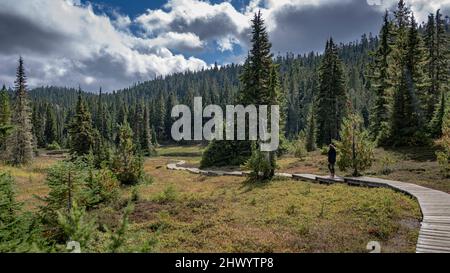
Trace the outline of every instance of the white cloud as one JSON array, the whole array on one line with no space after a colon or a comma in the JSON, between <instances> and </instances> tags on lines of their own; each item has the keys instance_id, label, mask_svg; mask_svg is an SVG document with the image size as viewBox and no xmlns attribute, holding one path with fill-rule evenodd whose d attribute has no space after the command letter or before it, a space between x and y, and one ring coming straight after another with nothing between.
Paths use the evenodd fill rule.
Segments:
<instances>
[{"instance_id":1,"label":"white cloud","mask_svg":"<svg viewBox=\"0 0 450 273\"><path fill-rule=\"evenodd\" d=\"M320 44L329 36L334 34L328 33L327 29L337 31L336 38L342 38L344 42L358 38L364 32L377 32L385 9L393 8L398 0L258 0L251 0L243 10L238 11L227 1L218 4L199 0L170 0L162 9L148 10L133 21L142 28L145 36L150 37L157 37L165 32L176 33L189 33L197 36L203 46L207 44L215 44L219 51L233 51L235 45L239 45L246 50L248 45L250 22L255 12L261 11L266 21L268 30L272 37L277 37L273 42L275 51L282 50L304 51L309 50L317 50L318 42L310 42L310 40L320 40ZM438 8L450 7L450 0L411 0L407 2L415 13L419 21L425 20L429 12L435 12ZM327 16L327 18L321 17L312 18L308 15L313 14ZM284 38L292 44L290 48L285 46ZM284 15L291 15L290 21L281 17ZM333 25L324 25L324 21ZM320 28L316 36L316 28ZM356 7L361 10L351 10ZM332 12L336 7L337 13ZM343 15L344 11L349 15ZM355 20L352 24L351 20Z\"/></svg>"},{"instance_id":2,"label":"white cloud","mask_svg":"<svg viewBox=\"0 0 450 273\"><path fill-rule=\"evenodd\" d=\"M196 35L185 33L167 33L154 39L137 37L124 30L129 23L127 17L117 17L115 22L107 16L95 14L91 6L81 6L74 1L48 0L1 0L0 5L0 23L8 26L9 30L0 29L2 40L0 47L0 60L13 59L22 54L29 69L30 85L49 84L64 85L82 83L86 84L88 88L95 90L94 84L101 84L110 90L125 87L136 81L148 80L158 75L165 75L186 70L199 70L208 65L203 61L194 57L186 58L182 55L175 55L168 48L180 47L185 48L191 46L195 48L201 47L201 43ZM1 80L15 71L3 65L0 69ZM32 30L35 34L37 42L33 41ZM3 41L9 41L6 45Z\"/></svg>"},{"instance_id":3,"label":"white cloud","mask_svg":"<svg viewBox=\"0 0 450 273\"><path fill-rule=\"evenodd\" d=\"M148 40L149 46L154 47L165 47L173 49L182 50L198 50L203 48L204 44L196 34L190 33L167 32L161 34L154 38Z\"/></svg>"},{"instance_id":4,"label":"white cloud","mask_svg":"<svg viewBox=\"0 0 450 273\"><path fill-rule=\"evenodd\" d=\"M240 62L246 54L250 36L250 21L256 11L261 10L266 21L275 52L302 52L321 49L326 38L332 35L339 41L345 42L356 39L364 32L377 32L383 9L395 6L397 0L306 0L251 0L248 5L241 10L237 10L230 2L214 3L198 0L169 0L161 9L147 10L135 18L113 11L111 16L95 13L90 5L82 5L80 0L0 0L0 25L8 26L0 29L0 64L0 82L12 83L18 55L23 55L29 71L30 85L50 84L76 86L80 83L86 84L89 89L96 90L100 84L108 90L129 86L133 82L147 80L159 75L164 75L187 70L198 70L208 65L203 60L190 56L202 50L234 51L236 45L242 46L243 50L229 57L228 61ZM429 12L434 12L439 8L450 11L450 0L408 0L419 22L425 20ZM136 34L131 31L131 26L138 27L140 31ZM173 53L180 52L185 55Z\"/></svg>"},{"instance_id":5,"label":"white cloud","mask_svg":"<svg viewBox=\"0 0 450 273\"><path fill-rule=\"evenodd\" d=\"M132 22L129 16L120 14L116 12L113 12L115 18L112 22L115 27L120 30L124 31L128 31L128 28L131 26Z\"/></svg>"},{"instance_id":6,"label":"white cloud","mask_svg":"<svg viewBox=\"0 0 450 273\"><path fill-rule=\"evenodd\" d=\"M408 0L404 2L411 8L414 13L415 17L417 18L419 22L426 21L428 14L436 12L439 9L450 8L450 0ZM383 9L388 9L392 8L396 6L399 0L366 0L370 4L379 5Z\"/></svg>"},{"instance_id":7,"label":"white cloud","mask_svg":"<svg viewBox=\"0 0 450 273\"><path fill-rule=\"evenodd\" d=\"M149 10L135 19L135 21L142 29L147 37L154 37L166 32L173 33L187 33L195 35L201 40L203 44L207 43L216 42L221 51L232 50L234 44L240 44L245 42L246 31L250 25L249 16L236 10L229 2L224 2L217 4L212 4L206 1L192 0L170 0L164 5L163 9Z\"/></svg>"},{"instance_id":8,"label":"white cloud","mask_svg":"<svg viewBox=\"0 0 450 273\"><path fill-rule=\"evenodd\" d=\"M84 79L85 84L89 85L93 83L94 81L95 83L95 78L88 76Z\"/></svg>"}]
</instances>

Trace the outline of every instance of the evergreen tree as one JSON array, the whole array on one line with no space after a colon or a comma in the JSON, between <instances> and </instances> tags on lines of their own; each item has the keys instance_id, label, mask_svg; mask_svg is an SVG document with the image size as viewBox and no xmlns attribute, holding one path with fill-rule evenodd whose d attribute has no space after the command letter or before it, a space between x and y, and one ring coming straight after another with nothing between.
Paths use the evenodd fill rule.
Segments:
<instances>
[{"instance_id":1,"label":"evergreen tree","mask_svg":"<svg viewBox=\"0 0 450 273\"><path fill-rule=\"evenodd\" d=\"M372 88L376 96L370 119L370 132L374 139L377 139L379 144L383 144L384 140L389 136L388 128L389 118L389 99L388 94L390 86L388 71L389 67L388 59L391 52L390 42L391 38L391 23L389 20L389 14L386 10L383 20L383 25L380 34L380 43L374 57L374 64L372 68L373 75L372 76Z\"/></svg>"},{"instance_id":2,"label":"evergreen tree","mask_svg":"<svg viewBox=\"0 0 450 273\"><path fill-rule=\"evenodd\" d=\"M143 151L145 155L147 155L151 156L156 154L156 151L152 143L152 132L150 128L150 122L149 111L147 105L145 105L144 109L143 118L142 129L140 137L140 143L142 152Z\"/></svg>"},{"instance_id":3,"label":"evergreen tree","mask_svg":"<svg viewBox=\"0 0 450 273\"><path fill-rule=\"evenodd\" d=\"M303 131L298 134L297 139L293 140L291 151L294 156L299 159L304 160L305 156L306 156L308 151L306 145L307 147L306 133Z\"/></svg>"},{"instance_id":4,"label":"evergreen tree","mask_svg":"<svg viewBox=\"0 0 450 273\"><path fill-rule=\"evenodd\" d=\"M268 33L264 24L264 21L260 12L258 12L254 17L252 21L252 46L242 75L241 76L242 90L240 98L240 102L246 105L254 104L255 105L269 105L273 103L273 101L268 101L271 99L270 94L270 90L271 73L273 64L271 50L271 44L269 41Z\"/></svg>"},{"instance_id":5,"label":"evergreen tree","mask_svg":"<svg viewBox=\"0 0 450 273\"><path fill-rule=\"evenodd\" d=\"M438 92L438 88L436 78L437 59L436 56L436 27L434 15L430 13L425 29L424 36L424 40L427 51L427 73L430 80L430 86L428 90L426 99L425 104L425 112L427 120L430 120L433 114L435 105L437 103L436 99L436 95Z\"/></svg>"},{"instance_id":6,"label":"evergreen tree","mask_svg":"<svg viewBox=\"0 0 450 273\"><path fill-rule=\"evenodd\" d=\"M118 179L122 184L131 185L139 183L142 179L144 174L143 171L143 162L140 157L135 155L135 148L133 144L133 134L129 124L125 122L126 123L122 124L119 130L119 140L120 140L112 165L112 170L116 175Z\"/></svg>"},{"instance_id":7,"label":"evergreen tree","mask_svg":"<svg viewBox=\"0 0 450 273\"><path fill-rule=\"evenodd\" d=\"M439 9L435 17L435 41L433 58L429 60L429 66L432 71L432 85L429 104L430 112L434 110L433 118L430 123L431 133L432 137L440 137L442 130L442 117L444 112L443 110L447 94L449 91L449 78L450 52L449 48L450 44L448 34L445 30L445 24ZM440 100L438 99L440 95Z\"/></svg>"},{"instance_id":8,"label":"evergreen tree","mask_svg":"<svg viewBox=\"0 0 450 273\"><path fill-rule=\"evenodd\" d=\"M447 100L445 92L442 92L441 99L438 106L437 105L436 110L430 124L430 132L433 137L440 137L442 136L444 120L445 118L446 108L446 104Z\"/></svg>"},{"instance_id":9,"label":"evergreen tree","mask_svg":"<svg viewBox=\"0 0 450 273\"><path fill-rule=\"evenodd\" d=\"M17 223L17 215L20 209L20 204L16 202L15 198L15 194L13 189L13 185L14 181L11 175L7 173L1 172L0 175L0 237L3 243L4 239L13 237L11 233L14 227Z\"/></svg>"},{"instance_id":10,"label":"evergreen tree","mask_svg":"<svg viewBox=\"0 0 450 273\"><path fill-rule=\"evenodd\" d=\"M244 105L248 105L252 104L258 107L260 105L281 105L281 96L279 78L277 68L272 59L271 49L272 48L261 12L258 12L252 21L252 46L241 77L243 89L240 100ZM269 179L274 176L276 167L276 152L260 152L260 141L257 141L257 145L252 145L252 156L249 160L249 165L252 166L253 174L259 179Z\"/></svg>"},{"instance_id":11,"label":"evergreen tree","mask_svg":"<svg viewBox=\"0 0 450 273\"><path fill-rule=\"evenodd\" d=\"M118 124L122 124L128 119L128 109L125 103L122 101L120 104L119 112L118 113L117 120ZM119 125L117 126L120 127Z\"/></svg>"},{"instance_id":12,"label":"evergreen tree","mask_svg":"<svg viewBox=\"0 0 450 273\"><path fill-rule=\"evenodd\" d=\"M252 154L244 166L251 171L249 176L251 180L260 181L264 181L274 176L271 174L274 170L272 163L267 157L266 153L261 152L255 142L251 142L252 147Z\"/></svg>"},{"instance_id":13,"label":"evergreen tree","mask_svg":"<svg viewBox=\"0 0 450 273\"><path fill-rule=\"evenodd\" d=\"M14 180L10 174L0 172L0 253L14 252L15 253L22 252L38 251L43 244L40 234L40 231L30 213L23 213L21 204L16 201L14 189Z\"/></svg>"},{"instance_id":14,"label":"evergreen tree","mask_svg":"<svg viewBox=\"0 0 450 273\"><path fill-rule=\"evenodd\" d=\"M6 125L10 124L11 120L11 116L10 101L8 92L4 84L2 88L0 91L0 124L5 126Z\"/></svg>"},{"instance_id":15,"label":"evergreen tree","mask_svg":"<svg viewBox=\"0 0 450 273\"><path fill-rule=\"evenodd\" d=\"M1 156L0 157L1 160L2 158L6 148L5 146L5 142L8 136L12 129L11 122L11 116L10 101L8 93L5 86L4 85L2 89L0 92L0 153L3 155Z\"/></svg>"},{"instance_id":16,"label":"evergreen tree","mask_svg":"<svg viewBox=\"0 0 450 273\"><path fill-rule=\"evenodd\" d=\"M265 99L267 105L278 105L280 113L278 127L279 125L279 146L277 151L271 152L269 154L270 161L273 168L272 171L274 171L276 167L276 156L280 156L287 152L287 142L285 137L286 119L287 106L284 91L282 91L280 81L279 68L278 64L272 64L271 67L270 72L269 89ZM268 109L269 118L271 115L271 109ZM268 128L272 130L270 122L269 121Z\"/></svg>"},{"instance_id":17,"label":"evergreen tree","mask_svg":"<svg viewBox=\"0 0 450 273\"><path fill-rule=\"evenodd\" d=\"M39 206L39 214L46 233L50 240L57 242L65 242L66 239L63 231L58 221L58 212L65 211L69 213L72 209L74 202L80 203L81 199L81 190L86 179L86 173L83 171L86 169L86 165L78 160L74 162L66 161L60 162L50 168L47 174L46 183L50 190L47 196L41 199L45 205Z\"/></svg>"},{"instance_id":18,"label":"evergreen tree","mask_svg":"<svg viewBox=\"0 0 450 273\"><path fill-rule=\"evenodd\" d=\"M391 133L390 137L395 137L397 142L404 140L406 135L413 133L415 128L413 123L418 120L415 112L413 118L407 115L413 114L408 111L412 107L407 107L406 102L407 98L404 97L411 95L408 88L408 80L411 81L410 72L407 72L405 56L406 56L407 40L407 33L406 27L401 28L397 26L396 35L396 42L394 47L392 56L393 64L390 70L393 83L393 105L391 127L390 125Z\"/></svg>"},{"instance_id":19,"label":"evergreen tree","mask_svg":"<svg viewBox=\"0 0 450 273\"><path fill-rule=\"evenodd\" d=\"M369 134L363 127L362 117L352 114L345 119L344 119L340 135L341 135L341 141L337 142L336 146L339 152L339 157L337 163L341 171L345 171L351 167L353 176L358 176L363 171L369 168L372 164L374 160L374 144L370 139Z\"/></svg>"},{"instance_id":20,"label":"evergreen tree","mask_svg":"<svg viewBox=\"0 0 450 273\"><path fill-rule=\"evenodd\" d=\"M438 162L442 172L445 177L450 177L450 103L447 99L445 102L445 110L443 118L442 127L441 137L438 142L438 143L441 148L436 154Z\"/></svg>"},{"instance_id":21,"label":"evergreen tree","mask_svg":"<svg viewBox=\"0 0 450 273\"><path fill-rule=\"evenodd\" d=\"M92 149L90 150L90 154L92 153L93 160L92 164L98 169L102 168L105 165L109 166L111 162L111 149L107 140L101 136L100 132L96 129L94 129L93 132L94 143Z\"/></svg>"},{"instance_id":22,"label":"evergreen tree","mask_svg":"<svg viewBox=\"0 0 450 273\"><path fill-rule=\"evenodd\" d=\"M94 140L92 124L91 116L82 97L81 90L80 88L78 96L78 101L77 103L74 117L73 117L69 128L69 132L71 140L71 153L76 156L80 156L87 155L91 149L94 145Z\"/></svg>"},{"instance_id":23,"label":"evergreen tree","mask_svg":"<svg viewBox=\"0 0 450 273\"><path fill-rule=\"evenodd\" d=\"M45 123L45 127L44 131L45 139L47 145L52 143L57 142L57 131L56 118L54 113L52 110L50 105L47 105Z\"/></svg>"},{"instance_id":24,"label":"evergreen tree","mask_svg":"<svg viewBox=\"0 0 450 273\"><path fill-rule=\"evenodd\" d=\"M57 211L57 217L58 223L63 232L65 236L64 241L75 241L79 243L81 250L89 248L89 243L92 239L94 233L97 227L97 226L94 220L89 218L86 214L85 208L78 206L75 201L71 210L69 211Z\"/></svg>"},{"instance_id":25,"label":"evergreen tree","mask_svg":"<svg viewBox=\"0 0 450 273\"><path fill-rule=\"evenodd\" d=\"M252 154L251 147L249 147L250 143L247 141L227 141L225 140L221 141L213 140L207 147L202 156L201 164L201 168L213 167L232 166L239 166L245 163L249 159Z\"/></svg>"},{"instance_id":26,"label":"evergreen tree","mask_svg":"<svg viewBox=\"0 0 450 273\"><path fill-rule=\"evenodd\" d=\"M425 68L427 64L426 51L422 37L419 32L415 19L414 14L411 14L411 24L409 28L408 36L407 59L407 69L411 75L411 81L409 85L410 93L412 93L411 97L414 97L414 91L416 94L416 101L412 104L417 104L415 108L419 109L419 121L422 122L424 117L422 115L422 107L420 107L421 101L426 102L427 90L429 89L430 83L424 68Z\"/></svg>"},{"instance_id":27,"label":"evergreen tree","mask_svg":"<svg viewBox=\"0 0 450 273\"><path fill-rule=\"evenodd\" d=\"M133 131L133 141L139 151L143 151L144 147L142 146L141 145L141 139L143 135L144 128L144 103L141 101L140 103L136 103L134 107L134 110L133 117L130 121L131 126Z\"/></svg>"},{"instance_id":28,"label":"evergreen tree","mask_svg":"<svg viewBox=\"0 0 450 273\"><path fill-rule=\"evenodd\" d=\"M410 20L411 11L410 10L407 6L405 2L403 0L399 0L398 5L397 3L397 8L394 12L394 15L396 20L396 24L397 28L403 30L407 28L409 26Z\"/></svg>"},{"instance_id":29,"label":"evergreen tree","mask_svg":"<svg viewBox=\"0 0 450 273\"><path fill-rule=\"evenodd\" d=\"M154 147L158 147L159 146L157 136L156 131L152 126L151 131L151 142Z\"/></svg>"},{"instance_id":30,"label":"evergreen tree","mask_svg":"<svg viewBox=\"0 0 450 273\"><path fill-rule=\"evenodd\" d=\"M89 155L88 172L87 177L85 181L85 186L82 193L82 204L85 205L87 210L90 210L99 207L100 204L110 203L116 200L119 196L119 183L116 177L108 167L104 166L96 170L93 161L93 155Z\"/></svg>"},{"instance_id":31,"label":"evergreen tree","mask_svg":"<svg viewBox=\"0 0 450 273\"><path fill-rule=\"evenodd\" d=\"M436 50L436 77L435 75L436 83L436 87L437 91L435 95L438 99L442 92L448 92L449 88L449 79L450 75L449 71L450 59L450 46L449 35L445 28L445 22L439 9L436 13Z\"/></svg>"},{"instance_id":32,"label":"evergreen tree","mask_svg":"<svg viewBox=\"0 0 450 273\"><path fill-rule=\"evenodd\" d=\"M120 141L118 132L119 132L121 124L123 124L126 122L128 122L128 117L129 113L128 112L128 108L124 101L120 101L119 111L118 111L116 119L115 128L115 135L114 142L116 146L120 144L119 143Z\"/></svg>"},{"instance_id":33,"label":"evergreen tree","mask_svg":"<svg viewBox=\"0 0 450 273\"><path fill-rule=\"evenodd\" d=\"M96 113L95 124L96 129L98 130L100 134L104 139L109 140L111 139L110 132L111 130L109 122L108 111L103 101L103 96L102 89L101 87L99 93L98 97Z\"/></svg>"},{"instance_id":34,"label":"evergreen tree","mask_svg":"<svg viewBox=\"0 0 450 273\"><path fill-rule=\"evenodd\" d=\"M117 253L120 248L121 247L125 244L126 238L126 234L129 228L129 216L133 210L134 208L133 206L129 204L124 210L124 214L123 214L119 229L114 233L111 234L111 241L109 245L108 246L108 252L113 253Z\"/></svg>"},{"instance_id":35,"label":"evergreen tree","mask_svg":"<svg viewBox=\"0 0 450 273\"><path fill-rule=\"evenodd\" d=\"M319 92L317 99L317 125L318 129L317 138L317 144L321 146L329 144L333 139L339 139L339 132L342 121L346 114L347 91L346 91L344 73L341 61L338 56L336 44L335 46L332 37L326 44L325 51L319 72L319 79L320 83Z\"/></svg>"},{"instance_id":36,"label":"evergreen tree","mask_svg":"<svg viewBox=\"0 0 450 273\"><path fill-rule=\"evenodd\" d=\"M252 47L249 53L240 76L240 81L242 89L239 95L238 103L245 105L243 106L254 105L257 107L260 105L281 105L280 85L277 67L273 62L271 51L271 45L262 15L259 11L255 15L252 21ZM213 141L204 154L202 161L202 165L226 165L232 163L241 163L243 162L236 162L250 157L248 164L256 178L265 180L274 176L276 165L276 152L260 152L260 141L252 144L250 141L237 141L233 143L229 141ZM232 159L228 156L237 153L240 155ZM248 128L248 122L245 127Z\"/></svg>"},{"instance_id":37,"label":"evergreen tree","mask_svg":"<svg viewBox=\"0 0 450 273\"><path fill-rule=\"evenodd\" d=\"M46 110L43 110L43 106L39 103L35 103L32 108L32 114L31 118L32 128L32 132L34 141L34 145L38 146L39 147L45 147L46 145L45 132L44 133L45 127L45 118Z\"/></svg>"},{"instance_id":38,"label":"evergreen tree","mask_svg":"<svg viewBox=\"0 0 450 273\"><path fill-rule=\"evenodd\" d=\"M423 49L421 45L421 41L414 18L402 0L400 1L397 11L394 13L396 17L395 42L392 54L392 67L390 67L390 72L392 76L392 83L394 95L392 118L390 132L390 138L393 145L415 145L422 144L427 140L423 133L423 116L421 115L420 98L426 88L424 76L422 72L423 62Z\"/></svg>"},{"instance_id":39,"label":"evergreen tree","mask_svg":"<svg viewBox=\"0 0 450 273\"><path fill-rule=\"evenodd\" d=\"M171 127L172 125L175 121L175 119L171 117L171 112L174 106L178 105L179 104L176 96L174 93L172 93L168 96L167 100L167 104L165 116L165 123L164 121L165 127L165 134L168 139L171 139Z\"/></svg>"},{"instance_id":40,"label":"evergreen tree","mask_svg":"<svg viewBox=\"0 0 450 273\"><path fill-rule=\"evenodd\" d=\"M23 59L20 57L16 75L15 88L15 94L12 121L12 125L14 126L14 130L8 140L7 146L9 157L9 161L14 165L30 164L33 159L33 141L31 119L31 114L27 93L26 79Z\"/></svg>"},{"instance_id":41,"label":"evergreen tree","mask_svg":"<svg viewBox=\"0 0 450 273\"><path fill-rule=\"evenodd\" d=\"M165 133L166 126L165 121L166 123L166 102L163 95L161 93L156 101L155 110L155 127L158 139L166 139L167 137Z\"/></svg>"},{"instance_id":42,"label":"evergreen tree","mask_svg":"<svg viewBox=\"0 0 450 273\"><path fill-rule=\"evenodd\" d=\"M310 110L308 116L307 122L306 137L305 135L306 140L305 140L306 149L309 153L316 150L316 138L317 134L316 129L317 131L316 122L315 112L314 109L314 105L311 105Z\"/></svg>"}]
</instances>

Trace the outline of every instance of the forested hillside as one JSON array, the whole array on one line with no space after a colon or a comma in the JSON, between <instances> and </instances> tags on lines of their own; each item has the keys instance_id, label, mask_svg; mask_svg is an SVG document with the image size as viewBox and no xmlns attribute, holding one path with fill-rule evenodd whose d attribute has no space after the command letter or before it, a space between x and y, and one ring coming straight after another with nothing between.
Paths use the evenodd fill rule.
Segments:
<instances>
[{"instance_id":1,"label":"forested hillside","mask_svg":"<svg viewBox=\"0 0 450 273\"><path fill-rule=\"evenodd\" d=\"M389 141L388 123L397 122L396 128L400 130L417 130L418 126L427 129L416 137L420 140L424 134L434 138L440 135L440 122L431 125L431 120L435 119L436 105L444 105L445 89L448 84L448 39L449 28L448 21L439 11L429 16L428 22L418 26L409 10L404 6L395 11L387 13L379 35L362 35L361 39L352 43L334 45L334 41L324 42L324 47L332 46L338 58L338 67L342 67L343 74L341 79L330 79L330 85L342 80L346 96L346 105L362 116L365 127L378 134L373 136L386 145L405 145L414 144L415 139L401 138L405 141ZM173 106L180 103L191 105L195 96L202 96L204 105L213 104L225 105L236 103L242 88L240 80L242 65L233 64L201 71L180 73L136 84L126 89L115 91L107 90L102 92L100 86L97 94L82 92L88 112L92 114L92 123L108 143L113 143L117 137L119 125L125 116L137 138L147 125L141 121L147 118L152 143L171 143L170 131L173 121L169 115ZM296 138L300 132L307 129L308 116L314 116L320 120L329 109L321 109L320 99L327 99L327 90L320 94L320 86L325 84L324 72L326 64L323 54L311 53L302 55L288 54L274 57L274 62L278 65L281 89L285 100L285 136L289 139ZM51 87L40 87L30 91L32 114L33 133L38 147L45 147L55 141L63 147L69 147L67 126L74 112L79 90L73 88ZM405 118L409 117L418 123L402 129ZM396 75L402 66L412 70L404 75ZM410 98L407 93L399 94L410 87L415 91ZM414 117L415 113L420 113L420 117ZM317 143L327 142L326 138ZM319 138L323 128L319 130ZM399 93L394 90L400 88Z\"/></svg>"},{"instance_id":2,"label":"forested hillside","mask_svg":"<svg viewBox=\"0 0 450 273\"><path fill-rule=\"evenodd\" d=\"M120 118L124 111L128 113L129 124L134 124L136 112L140 106L148 107L150 114L150 126L156 131L157 141L162 142L172 141L169 134L172 123L169 117L173 105L177 103L191 105L195 96L202 96L204 105L213 104L223 105L233 104L238 93L241 88L239 78L242 69L241 65L230 64L226 66L213 68L209 70L176 74L142 83L138 83L127 89L100 94L83 93L90 111L95 119L101 111L99 103L107 110L106 122L110 130L111 140L117 132L115 125L120 123ZM286 136L292 138L304 129L307 114L318 88L318 69L322 56L314 53L299 55L289 53L284 56L275 57L275 63L279 64L281 86L286 95L287 104L286 111L287 116L286 129ZM339 45L339 54L345 65L346 74L348 81L348 88L355 106L361 111L368 121L368 108L373 96L368 87L367 67L370 60L369 52L376 48L379 40L375 37L363 35L361 41ZM72 113L77 99L77 89L56 87L41 87L30 90L30 96L33 105L36 129L35 133L40 146L45 146L46 142L42 126L42 121L46 121L46 112L54 112L50 115L55 117L57 130L58 142L65 145L68 133L64 130L64 124Z\"/></svg>"}]
</instances>

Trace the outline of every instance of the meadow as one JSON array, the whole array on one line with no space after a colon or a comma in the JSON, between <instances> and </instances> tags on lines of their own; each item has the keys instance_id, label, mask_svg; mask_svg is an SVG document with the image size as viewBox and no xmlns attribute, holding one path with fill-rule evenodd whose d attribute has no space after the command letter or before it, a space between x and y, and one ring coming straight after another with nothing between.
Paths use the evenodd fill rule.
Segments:
<instances>
[{"instance_id":1,"label":"meadow","mask_svg":"<svg viewBox=\"0 0 450 273\"><path fill-rule=\"evenodd\" d=\"M147 159L144 166L145 172L153 177L152 182L131 187L121 187L121 195L123 200L132 198L135 207L130 216L126 243L122 251L155 252L296 252L368 252L366 248L368 241L380 241L383 252L414 252L421 218L419 206L415 200L402 194L386 189L372 189L335 185L329 186L288 179L277 178L269 183L250 183L239 177L207 177L180 171L167 171L166 164L183 159L193 166L199 165L202 146L178 147L160 147L158 157ZM34 211L39 203L35 196L45 196L47 192L45 181L46 169L62 158L42 154L30 167L18 168L1 166L2 170L8 170L15 177L18 200L24 203L26 209ZM307 173L326 173L323 156L319 152L310 154L303 161L287 156L279 160L280 169L284 171ZM90 213L101 226L115 230L122 213L121 208L114 206L103 206ZM387 176L400 175L405 170L394 170ZM437 182L436 188L444 186ZM411 163L402 162L395 166ZM375 163L374 170L379 167Z\"/></svg>"}]
</instances>

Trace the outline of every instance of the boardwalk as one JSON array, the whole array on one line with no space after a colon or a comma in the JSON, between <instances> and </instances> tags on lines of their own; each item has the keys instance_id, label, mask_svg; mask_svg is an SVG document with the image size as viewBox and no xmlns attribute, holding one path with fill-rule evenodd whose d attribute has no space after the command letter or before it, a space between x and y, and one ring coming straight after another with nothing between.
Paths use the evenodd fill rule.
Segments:
<instances>
[{"instance_id":1,"label":"boardwalk","mask_svg":"<svg viewBox=\"0 0 450 273\"><path fill-rule=\"evenodd\" d=\"M338 177L334 179L310 174L299 174L277 173L277 176L309 181L319 183L328 184L343 183L354 186L377 187L383 187L392 189L398 191L416 198L421 208L423 217L416 249L416 253L450 253L450 194L449 194L410 183L367 177L348 178ZM188 171L192 173L213 176L245 176L249 173L236 171L234 172L199 170L198 168L189 168L179 167L186 162L180 161L181 162L168 164L166 168L173 170Z\"/></svg>"},{"instance_id":2,"label":"boardwalk","mask_svg":"<svg viewBox=\"0 0 450 273\"><path fill-rule=\"evenodd\" d=\"M336 180L324 177L315 177L315 181L326 183L344 183L355 186L384 187L398 191L416 198L420 206L423 217L416 249L416 253L450 253L450 194L431 189L414 184L369 177L347 178L341 178ZM294 175L294 178L306 179L305 175ZM309 176L307 180L312 180L313 176Z\"/></svg>"}]
</instances>

